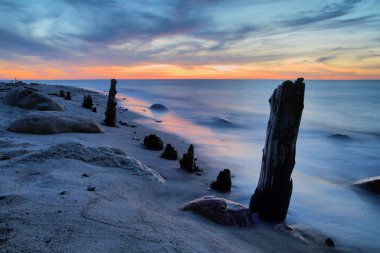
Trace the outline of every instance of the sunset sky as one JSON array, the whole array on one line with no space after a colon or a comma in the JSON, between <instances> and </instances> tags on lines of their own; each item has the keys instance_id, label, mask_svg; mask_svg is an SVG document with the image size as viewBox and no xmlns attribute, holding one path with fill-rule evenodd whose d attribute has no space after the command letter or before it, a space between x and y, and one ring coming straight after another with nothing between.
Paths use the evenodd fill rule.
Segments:
<instances>
[{"instance_id":1,"label":"sunset sky","mask_svg":"<svg viewBox=\"0 0 380 253\"><path fill-rule=\"evenodd\" d=\"M302 76L308 79L380 79L380 0L303 0L146 0L0 0L0 79L65 79L138 78L148 79L165 78L260 78L281 79Z\"/></svg>"}]
</instances>

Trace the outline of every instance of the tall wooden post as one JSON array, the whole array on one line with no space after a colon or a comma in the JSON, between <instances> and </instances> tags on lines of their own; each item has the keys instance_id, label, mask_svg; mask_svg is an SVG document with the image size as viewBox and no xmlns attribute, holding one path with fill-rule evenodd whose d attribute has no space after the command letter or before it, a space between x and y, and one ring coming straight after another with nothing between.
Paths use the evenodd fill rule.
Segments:
<instances>
[{"instance_id":1,"label":"tall wooden post","mask_svg":"<svg viewBox=\"0 0 380 253\"><path fill-rule=\"evenodd\" d=\"M259 217L265 220L278 222L285 220L288 209L293 186L291 176L295 164L296 146L297 138L304 105L304 94L305 86L303 78L298 78L294 84L292 81L286 81L277 87L269 100L271 110L267 128L266 143L263 152L261 171L260 176L256 190L250 201L250 209L254 212L259 212Z\"/></svg>"},{"instance_id":2,"label":"tall wooden post","mask_svg":"<svg viewBox=\"0 0 380 253\"><path fill-rule=\"evenodd\" d=\"M112 79L111 81L110 88L108 96L107 107L105 114L106 117L104 121L105 125L115 127L116 125L116 105L117 105L115 97L117 93L116 88L117 81L116 79Z\"/></svg>"}]
</instances>

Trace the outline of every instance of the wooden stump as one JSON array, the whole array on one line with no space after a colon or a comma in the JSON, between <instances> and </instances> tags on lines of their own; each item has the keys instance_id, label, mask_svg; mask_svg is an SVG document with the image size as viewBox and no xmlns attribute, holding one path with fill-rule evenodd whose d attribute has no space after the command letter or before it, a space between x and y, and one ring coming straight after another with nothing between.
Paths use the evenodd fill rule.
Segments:
<instances>
[{"instance_id":1,"label":"wooden stump","mask_svg":"<svg viewBox=\"0 0 380 253\"><path fill-rule=\"evenodd\" d=\"M104 121L105 125L113 127L117 126L116 125L116 105L117 105L115 97L117 93L116 88L117 81L116 79L112 79L111 81L110 88L108 96L107 107L105 114L106 117Z\"/></svg>"},{"instance_id":2,"label":"wooden stump","mask_svg":"<svg viewBox=\"0 0 380 253\"><path fill-rule=\"evenodd\" d=\"M297 139L303 108L305 84L303 82L304 78L298 78L295 83L290 81L286 81L275 90L269 100L271 111L267 129L266 143L263 152L261 171L258 184L254 194L251 198L250 205L250 209L254 212L259 212L259 217L265 220L279 222L284 221L286 217L288 209L293 186L291 176L295 164L296 146Z\"/></svg>"}]
</instances>

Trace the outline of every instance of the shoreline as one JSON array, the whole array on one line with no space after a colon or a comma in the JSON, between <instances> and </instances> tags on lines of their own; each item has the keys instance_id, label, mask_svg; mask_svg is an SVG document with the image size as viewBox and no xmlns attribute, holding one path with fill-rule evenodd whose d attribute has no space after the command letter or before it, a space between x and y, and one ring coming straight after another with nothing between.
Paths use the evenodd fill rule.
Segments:
<instances>
[{"instance_id":1,"label":"shoreline","mask_svg":"<svg viewBox=\"0 0 380 253\"><path fill-rule=\"evenodd\" d=\"M55 251L66 250L79 251L84 239L93 245L85 250L91 252L98 247L104 250L122 251L126 249L132 252L137 251L151 252L162 251L201 252L205 250L213 252L224 250L232 252L322 252L327 250L321 235L309 228L303 231L309 241L308 245L288 235L274 230L273 225L258 221L255 216L253 228L234 228L221 226L195 214L177 210L186 202L205 195L213 195L229 198L229 194L222 194L208 189L210 184L215 178L205 166L205 173L201 176L190 174L180 169L178 161L170 161L159 158L162 151L152 151L144 149L140 143L147 134L157 134L165 143L171 143L177 150L180 158L191 143L184 142L183 138L138 124L136 128L121 126L114 128L101 125L105 133L95 134L66 133L51 135L36 135L12 133L4 130L16 116L27 114L27 110L4 105L1 100L2 106L0 113L1 141L9 143L13 148L22 145L29 151L47 148L60 143L69 141L78 142L89 147L102 146L118 148L158 172L167 181L163 185L150 181L143 177L130 175L121 170L97 167L76 161L67 160L63 167L70 171L62 177L69 183L59 187L73 187L63 199L57 193L61 189L49 183L52 176L57 184L59 180L61 163L55 159L28 169L28 164L15 164L16 168L27 177L26 182L19 183L20 176L14 174L14 168L5 168L2 181L8 180L14 184L26 187L24 192L17 191L13 188L1 187L0 196L5 196L5 200L0 201L2 207L10 206L17 211L13 215L9 211L2 212L0 218L10 221L9 227L15 232L9 232L9 238L6 242L6 250L18 250L15 245L20 242L22 249L45 251ZM48 96L66 106L66 113L89 117L100 123L104 116L106 96L93 91L67 86L40 85L32 86L44 95L64 89L71 91L73 99L69 101L53 96ZM60 234L51 237L49 244L47 232L42 232L43 228L49 230L50 223L44 224L39 223L47 211L43 204L53 202L65 207L68 216L55 218L57 210L51 219L54 228L58 230L67 223L71 226L71 234L77 235L84 233L87 237L67 242L57 239ZM71 182L71 176L79 177L74 169L81 170L81 166L93 173L94 181L98 185L95 197L77 188L77 179ZM117 107L117 121L135 122L143 116L131 111L124 111ZM98 108L97 114L81 107L83 95L93 94L94 105ZM16 232L24 235L45 238L28 246ZM18 223L16 217L21 217L32 225L33 229L27 232L28 227ZM101 238L102 228L112 235L127 233L127 235L115 237L107 236ZM333 249L342 252L354 250L344 246ZM56 165L53 175L49 174L51 165ZM29 190L38 189L38 196ZM24 214L25 210L29 211L30 219ZM85 227L83 232L75 223ZM130 220L134 221L132 226L135 230L131 231ZM128 248L128 245L137 245L137 248ZM61 202L70 203L66 208ZM0 92L2 98L6 92ZM42 201L36 202L40 197Z\"/></svg>"}]
</instances>

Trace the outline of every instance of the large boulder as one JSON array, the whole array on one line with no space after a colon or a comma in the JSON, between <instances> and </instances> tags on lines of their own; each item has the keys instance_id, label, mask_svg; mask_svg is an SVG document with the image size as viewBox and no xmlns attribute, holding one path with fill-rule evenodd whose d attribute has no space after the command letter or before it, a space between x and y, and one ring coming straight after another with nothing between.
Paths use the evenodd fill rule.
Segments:
<instances>
[{"instance_id":1,"label":"large boulder","mask_svg":"<svg viewBox=\"0 0 380 253\"><path fill-rule=\"evenodd\" d=\"M194 200L185 204L182 208L183 211L193 211L219 224L224 225L231 226L244 227L251 226L253 223L252 212L247 208L238 203L222 198L217 197L212 195L213 196L205 196Z\"/></svg>"},{"instance_id":2,"label":"large boulder","mask_svg":"<svg viewBox=\"0 0 380 253\"><path fill-rule=\"evenodd\" d=\"M32 114L18 119L13 122L8 129L8 131L20 133L39 134L52 134L68 132L89 133L99 133L103 132L99 125L92 120L88 118L76 116L66 115L39 114Z\"/></svg>"},{"instance_id":3,"label":"large boulder","mask_svg":"<svg viewBox=\"0 0 380 253\"><path fill-rule=\"evenodd\" d=\"M151 110L164 112L169 110L165 105L161 104L153 104L148 108Z\"/></svg>"},{"instance_id":4,"label":"large boulder","mask_svg":"<svg viewBox=\"0 0 380 253\"><path fill-rule=\"evenodd\" d=\"M50 98L40 94L30 89L22 88L17 88L9 91L6 95L4 99L4 103L12 106L16 106L25 109L31 109L43 111L64 111L64 106L50 99Z\"/></svg>"},{"instance_id":5,"label":"large boulder","mask_svg":"<svg viewBox=\"0 0 380 253\"><path fill-rule=\"evenodd\" d=\"M380 194L380 176L376 177L374 177L362 180L356 183L355 185L365 190L373 193Z\"/></svg>"}]
</instances>

